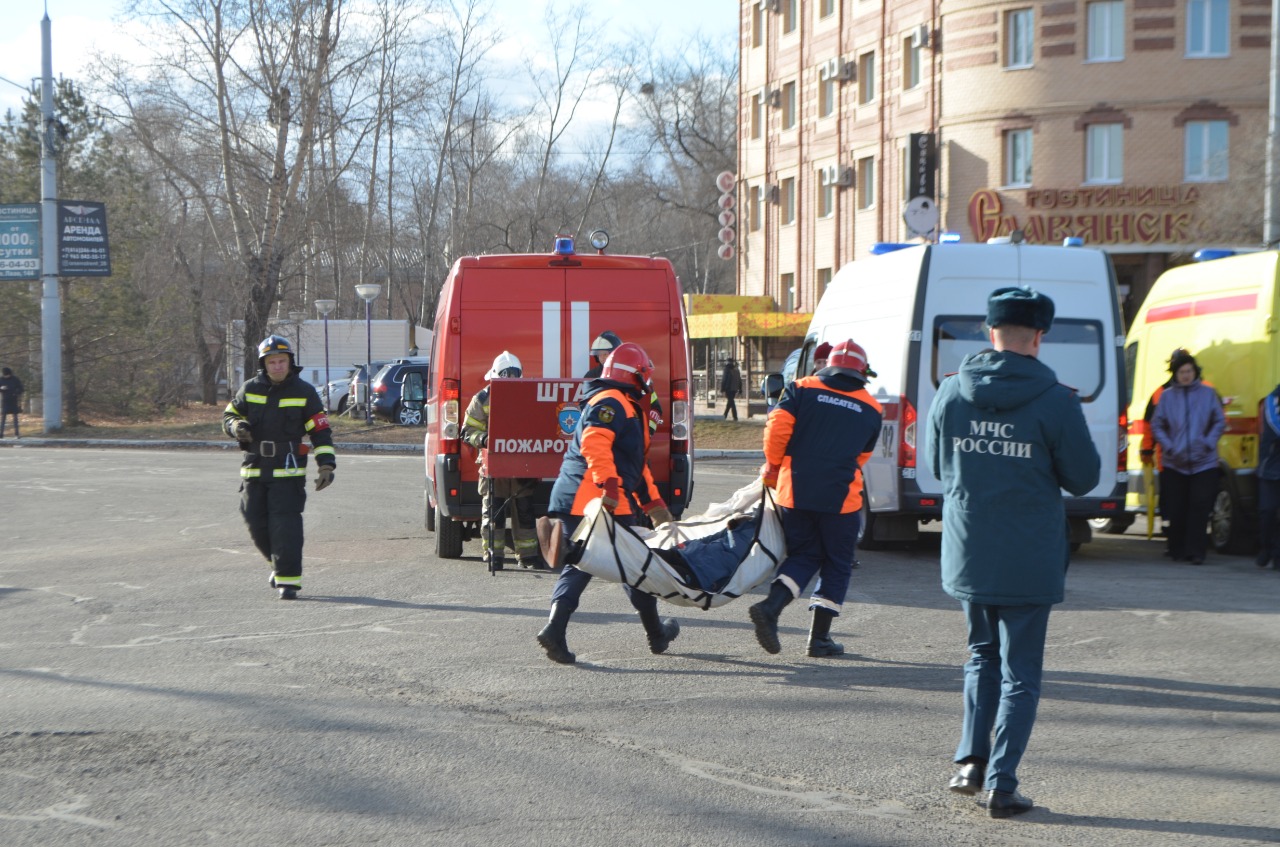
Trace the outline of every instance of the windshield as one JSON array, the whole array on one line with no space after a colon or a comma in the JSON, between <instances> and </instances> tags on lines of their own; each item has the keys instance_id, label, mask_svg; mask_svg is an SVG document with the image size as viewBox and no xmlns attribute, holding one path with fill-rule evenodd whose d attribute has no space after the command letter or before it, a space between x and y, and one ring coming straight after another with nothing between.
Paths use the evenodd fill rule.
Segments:
<instances>
[{"instance_id":1,"label":"windshield","mask_svg":"<svg viewBox=\"0 0 1280 847\"><path fill-rule=\"evenodd\" d=\"M1100 394L1104 380L1104 359L1101 322L1095 320L1057 319L1042 341L1039 359L1055 371L1059 381L1075 389L1083 402L1090 402ZM983 316L938 316L934 323L932 377L935 386L948 374L956 372L965 357L992 347Z\"/></svg>"}]
</instances>

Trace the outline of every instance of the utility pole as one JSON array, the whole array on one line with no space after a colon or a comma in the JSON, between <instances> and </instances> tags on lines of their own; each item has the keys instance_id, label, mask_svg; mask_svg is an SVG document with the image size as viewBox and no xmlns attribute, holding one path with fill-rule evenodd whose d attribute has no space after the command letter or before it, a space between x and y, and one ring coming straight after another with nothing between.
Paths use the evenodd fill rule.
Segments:
<instances>
[{"instance_id":1,"label":"utility pole","mask_svg":"<svg viewBox=\"0 0 1280 847\"><path fill-rule=\"evenodd\" d=\"M1280 164L1277 160L1280 155L1280 60L1280 0L1272 0L1271 23L1271 47L1269 85L1269 105L1268 128L1266 144L1264 220L1263 241L1266 249L1275 249L1280 241Z\"/></svg>"},{"instance_id":2,"label":"utility pole","mask_svg":"<svg viewBox=\"0 0 1280 847\"><path fill-rule=\"evenodd\" d=\"M46 435L62 430L62 369L60 296L58 272L58 254L57 177L55 146L57 128L54 113L53 81L51 51L51 22L46 9L41 25L42 37L42 116L43 120L41 164L41 245L43 294L41 304L42 336L43 425Z\"/></svg>"}]
</instances>

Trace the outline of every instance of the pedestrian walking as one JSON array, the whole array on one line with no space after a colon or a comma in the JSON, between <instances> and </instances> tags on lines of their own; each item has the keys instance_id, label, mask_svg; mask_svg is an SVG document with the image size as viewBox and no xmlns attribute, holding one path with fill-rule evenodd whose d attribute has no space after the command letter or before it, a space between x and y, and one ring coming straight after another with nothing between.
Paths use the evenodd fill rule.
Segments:
<instances>
[{"instance_id":1,"label":"pedestrian walking","mask_svg":"<svg viewBox=\"0 0 1280 847\"><path fill-rule=\"evenodd\" d=\"M306 496L306 469L309 453L314 453L318 468L315 486L317 493L330 485L334 478L336 457L326 412L314 387L297 376L303 370L296 365L289 341L273 334L258 344L259 373L242 384L224 411L223 430L240 443L242 450L240 510L255 546L274 567L269 582L283 600L295 600L302 584L303 518Z\"/></svg>"},{"instance_id":2,"label":"pedestrian walking","mask_svg":"<svg viewBox=\"0 0 1280 847\"><path fill-rule=\"evenodd\" d=\"M1152 430L1161 452L1160 495L1162 516L1168 521L1166 555L1175 561L1188 561L1195 565L1203 564L1207 551L1207 523L1218 488L1220 471L1217 446L1226 424L1220 397L1214 389L1201 381L1201 371L1193 355L1185 350L1177 350L1171 359L1169 367L1174 382L1161 394L1152 419Z\"/></svg>"},{"instance_id":3,"label":"pedestrian walking","mask_svg":"<svg viewBox=\"0 0 1280 847\"><path fill-rule=\"evenodd\" d=\"M490 478L486 463L490 417L490 385L486 385L471 400L467 408L461 433L463 440L478 451L477 462L481 465L478 484L483 503L481 532L483 560L491 571L503 570L505 565L505 538L508 513L511 519L513 544L520 567L546 570L538 549L534 500L538 482L536 478ZM504 349L494 360L485 378L519 379L522 375L522 366L518 357Z\"/></svg>"},{"instance_id":4,"label":"pedestrian walking","mask_svg":"<svg viewBox=\"0 0 1280 847\"><path fill-rule=\"evenodd\" d=\"M742 377L735 360L731 358L725 363L720 384L720 389L725 399L726 406L723 417L727 419L731 411L734 422L738 421L738 414L735 399L742 389Z\"/></svg>"},{"instance_id":5,"label":"pedestrian walking","mask_svg":"<svg viewBox=\"0 0 1280 847\"><path fill-rule=\"evenodd\" d=\"M14 438L20 438L19 417L21 406L21 396L24 390L22 382L9 367L3 367L0 371L0 438L4 438L5 424L8 418L12 415Z\"/></svg>"},{"instance_id":6,"label":"pedestrian walking","mask_svg":"<svg viewBox=\"0 0 1280 847\"><path fill-rule=\"evenodd\" d=\"M1032 732L1040 695L1045 638L1051 606L1063 600L1070 543L1061 489L1079 497L1099 481L1100 461L1075 391L1059 383L1053 370L1038 360L1042 340L1054 320L1054 303L1046 295L1024 287L996 289L988 299L987 321L992 348L964 358L958 373L943 379L929 411L926 450L930 470L943 484L941 572L943 589L961 603L967 622L970 657L964 668L964 719L954 761L961 765L949 783L950 790L971 796L986 788L983 803L991 817L1003 818L1031 810L1033 802L1019 792L1016 772Z\"/></svg>"},{"instance_id":7,"label":"pedestrian walking","mask_svg":"<svg viewBox=\"0 0 1280 847\"><path fill-rule=\"evenodd\" d=\"M841 613L849 585L859 531L863 488L862 468L875 447L882 425L882 407L864 388L871 375L865 351L851 339L834 345L824 369L790 383L767 419L763 440L765 459L761 472L764 485L775 490L788 553L771 585L768 597L748 608L760 646L773 655L781 651L777 630L782 610L800 594L816 573L819 578L808 606L813 615L806 653L813 658L841 655L845 648L830 637L831 622Z\"/></svg>"},{"instance_id":8,"label":"pedestrian walking","mask_svg":"<svg viewBox=\"0 0 1280 847\"><path fill-rule=\"evenodd\" d=\"M646 421L648 396L652 394L653 363L646 352L635 343L622 343L605 358L600 377L586 382L583 410L550 497L549 514L562 522L563 543L567 549L570 537L581 522L586 505L599 497L618 525L635 526L637 506L657 527L674 519L656 488L645 458L649 436ZM574 664L576 657L567 646L566 628L592 576L567 563L553 589L549 621L536 637L552 662ZM656 597L624 585L632 606L638 611L652 654L662 654L679 634L679 621L659 617Z\"/></svg>"}]
</instances>

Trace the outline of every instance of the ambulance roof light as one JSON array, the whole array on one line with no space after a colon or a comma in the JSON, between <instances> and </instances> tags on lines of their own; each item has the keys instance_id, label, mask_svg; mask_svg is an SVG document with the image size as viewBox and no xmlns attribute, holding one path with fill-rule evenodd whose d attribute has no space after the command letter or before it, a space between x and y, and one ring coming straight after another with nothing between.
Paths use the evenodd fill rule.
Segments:
<instances>
[{"instance_id":1,"label":"ambulance roof light","mask_svg":"<svg viewBox=\"0 0 1280 847\"><path fill-rule=\"evenodd\" d=\"M952 231L945 231L940 234L939 239L939 243L957 243L961 241L961 233Z\"/></svg>"},{"instance_id":2,"label":"ambulance roof light","mask_svg":"<svg viewBox=\"0 0 1280 847\"><path fill-rule=\"evenodd\" d=\"M602 254L609 242L609 237L607 232L602 229L598 229L591 232L589 236L589 241L593 248Z\"/></svg>"},{"instance_id":3,"label":"ambulance roof light","mask_svg":"<svg viewBox=\"0 0 1280 847\"><path fill-rule=\"evenodd\" d=\"M1193 259L1198 262L1203 262L1230 257L1236 255L1236 251L1229 249L1212 249L1205 248L1196 251L1193 255Z\"/></svg>"},{"instance_id":4,"label":"ambulance roof light","mask_svg":"<svg viewBox=\"0 0 1280 847\"><path fill-rule=\"evenodd\" d=\"M1082 237L1074 236L1063 238L1062 246L1067 247L1080 247L1084 246L1084 240Z\"/></svg>"},{"instance_id":5,"label":"ambulance roof light","mask_svg":"<svg viewBox=\"0 0 1280 847\"><path fill-rule=\"evenodd\" d=\"M870 249L871 255L881 255L912 247L917 245L909 243L885 242L875 242Z\"/></svg>"},{"instance_id":6,"label":"ambulance roof light","mask_svg":"<svg viewBox=\"0 0 1280 847\"><path fill-rule=\"evenodd\" d=\"M554 251L557 255L568 256L574 254L574 239L570 236L557 236L555 240L555 246Z\"/></svg>"}]
</instances>

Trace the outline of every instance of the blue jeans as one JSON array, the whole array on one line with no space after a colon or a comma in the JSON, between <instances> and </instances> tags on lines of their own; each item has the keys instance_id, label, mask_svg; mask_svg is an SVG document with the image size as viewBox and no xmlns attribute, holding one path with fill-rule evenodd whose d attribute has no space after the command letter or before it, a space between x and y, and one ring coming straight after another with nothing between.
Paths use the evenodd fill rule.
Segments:
<instances>
[{"instance_id":1,"label":"blue jeans","mask_svg":"<svg viewBox=\"0 0 1280 847\"><path fill-rule=\"evenodd\" d=\"M990 789L1012 793L1018 786L1016 770L1025 751L1035 722L1041 686L1044 646L1051 605L998 606L961 601L968 625L968 639L971 657L964 667L964 717L962 737L955 754L955 762L971 759L987 762L985 786Z\"/></svg>"},{"instance_id":2,"label":"blue jeans","mask_svg":"<svg viewBox=\"0 0 1280 847\"><path fill-rule=\"evenodd\" d=\"M552 603L571 613L577 609L581 598L593 576L570 565L565 565L553 589ZM633 607L643 614L647 612L657 615L657 599L653 596L624 584L624 589ZM569 539L582 521L582 516L560 516L563 523L563 541L564 549L568 549L571 543ZM630 515L614 515L614 522L621 526L635 526L635 517Z\"/></svg>"},{"instance_id":3,"label":"blue jeans","mask_svg":"<svg viewBox=\"0 0 1280 847\"><path fill-rule=\"evenodd\" d=\"M860 522L860 512L837 514L778 507L789 554L778 571L778 577L785 577L795 584L795 591L802 591L816 573L820 576L809 608L821 607L836 615L840 613L849 586Z\"/></svg>"}]
</instances>

